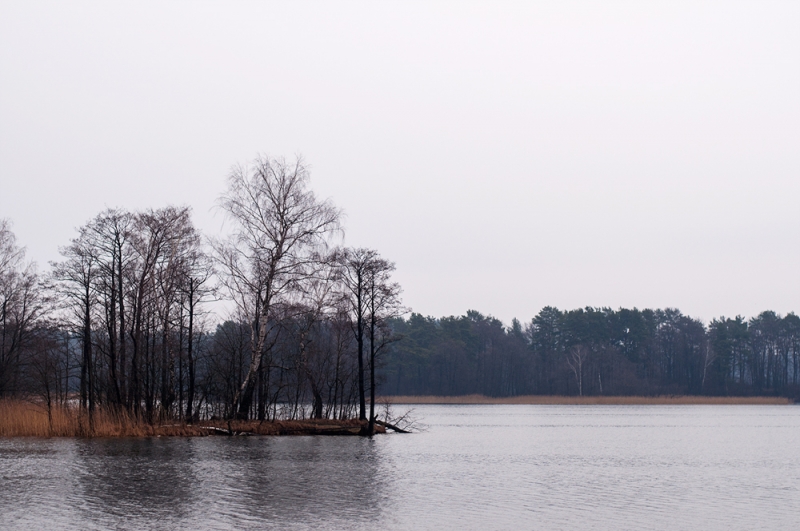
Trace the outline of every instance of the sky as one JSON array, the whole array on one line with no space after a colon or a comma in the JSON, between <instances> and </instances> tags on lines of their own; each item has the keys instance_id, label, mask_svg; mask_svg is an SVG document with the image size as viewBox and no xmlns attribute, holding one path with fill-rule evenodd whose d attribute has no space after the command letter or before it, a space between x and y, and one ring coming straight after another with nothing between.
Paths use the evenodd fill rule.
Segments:
<instances>
[{"instance_id":1,"label":"sky","mask_svg":"<svg viewBox=\"0 0 800 531\"><path fill-rule=\"evenodd\" d=\"M44 271L80 226L107 207L138 209L190 204L197 225L209 236L221 232L225 216L215 206L231 167L262 155L291 158L300 154L310 166L313 190L345 210L346 245L372 247L396 264L406 306L427 316L459 315L472 308L507 322L530 319L543 307L675 307L699 319L800 309L800 2L738 1L366 2L0 2L0 217L11 219L17 239Z\"/></svg>"}]
</instances>

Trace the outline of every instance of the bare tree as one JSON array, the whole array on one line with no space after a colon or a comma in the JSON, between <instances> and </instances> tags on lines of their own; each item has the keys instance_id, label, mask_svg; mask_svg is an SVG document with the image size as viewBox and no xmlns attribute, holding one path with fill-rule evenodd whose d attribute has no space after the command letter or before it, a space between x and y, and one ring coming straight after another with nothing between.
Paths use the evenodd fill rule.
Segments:
<instances>
[{"instance_id":1,"label":"bare tree","mask_svg":"<svg viewBox=\"0 0 800 531\"><path fill-rule=\"evenodd\" d=\"M16 239L7 220L0 219L0 397L17 391L18 387L22 362L22 356L37 321L42 315L45 309L42 288L35 264L25 261L25 249L16 245Z\"/></svg>"},{"instance_id":2,"label":"bare tree","mask_svg":"<svg viewBox=\"0 0 800 531\"><path fill-rule=\"evenodd\" d=\"M300 283L314 276L319 264L319 258L331 235L339 230L340 211L328 201L321 201L308 189L309 173L300 157L292 164L283 160L262 157L255 160L250 167L235 167L229 176L228 189L219 202L235 226L232 236L226 240L215 242L216 257L220 266L222 284L251 327L249 369L234 398L231 414L241 417L248 417L258 372L262 361L270 326L270 318L276 304L289 300Z\"/></svg>"},{"instance_id":3,"label":"bare tree","mask_svg":"<svg viewBox=\"0 0 800 531\"><path fill-rule=\"evenodd\" d=\"M195 398L196 376L195 344L196 326L198 314L198 306L207 298L211 297L215 292L215 288L210 281L213 277L214 271L210 258L199 246L199 241L195 241L194 246L186 257L181 275L180 289L182 293L182 304L187 313L188 326L187 331L187 362L188 378L185 417L191 423L195 416L193 409Z\"/></svg>"},{"instance_id":4,"label":"bare tree","mask_svg":"<svg viewBox=\"0 0 800 531\"><path fill-rule=\"evenodd\" d=\"M191 221L189 207L177 208L172 207L155 212L151 223L160 225L165 235L163 249L154 269L154 278L156 286L157 313L161 322L160 407L162 417L169 417L176 397L175 388L175 359L179 356L182 345L175 345L173 329L175 323L179 320L178 328L182 331L183 323L179 318L182 308L182 284L186 279L187 271L190 265L189 261L195 259L199 250L200 238Z\"/></svg>"},{"instance_id":5,"label":"bare tree","mask_svg":"<svg viewBox=\"0 0 800 531\"><path fill-rule=\"evenodd\" d=\"M177 283L182 262L196 234L191 224L189 207L169 207L157 210L148 210L135 216L131 242L133 257L128 280L129 286L128 290L132 321L130 333L132 349L128 398L128 408L137 413L144 401L147 417L152 420L159 394L162 410L169 407L174 397L170 380L173 376L173 360L170 342L170 333L173 311L178 302ZM161 331L160 356L156 354L156 336ZM159 378L157 368L161 369Z\"/></svg>"},{"instance_id":6,"label":"bare tree","mask_svg":"<svg viewBox=\"0 0 800 531\"><path fill-rule=\"evenodd\" d=\"M33 343L32 356L30 366L31 386L43 400L46 407L50 432L53 434L53 408L57 407L63 409L67 403L69 360L69 334L60 329L55 321L50 323L43 323L37 329Z\"/></svg>"},{"instance_id":7,"label":"bare tree","mask_svg":"<svg viewBox=\"0 0 800 531\"><path fill-rule=\"evenodd\" d=\"M375 409L375 360L381 350L393 340L394 336L388 326L388 320L404 312L399 302L400 286L390 280L391 273L395 268L394 264L380 257L377 251L365 248L346 248L336 252L336 258L339 265L343 299L351 317L351 326L357 346L359 403L359 418L367 421L364 347L368 342L370 349L369 355L370 383L370 411L368 431L371 435L374 431Z\"/></svg>"},{"instance_id":8,"label":"bare tree","mask_svg":"<svg viewBox=\"0 0 800 531\"><path fill-rule=\"evenodd\" d=\"M388 321L392 318L400 316L406 310L401 306L400 297L401 289L399 284L391 281L391 274L395 269L395 264L381 258L375 253L369 264L366 295L369 314L370 370L370 412L368 428L368 435L374 434L375 420L375 404L376 382L375 375L377 356L387 345L400 338L393 333Z\"/></svg>"},{"instance_id":9,"label":"bare tree","mask_svg":"<svg viewBox=\"0 0 800 531\"><path fill-rule=\"evenodd\" d=\"M111 402L119 407L126 402L126 370L127 358L126 317L126 276L129 272L132 255L132 250L129 244L132 235L134 216L128 212L117 209L107 209L87 224L85 237L90 238L98 268L96 288L104 308L101 317L105 324L108 344L106 352L109 365L109 391Z\"/></svg>"},{"instance_id":10,"label":"bare tree","mask_svg":"<svg viewBox=\"0 0 800 531\"><path fill-rule=\"evenodd\" d=\"M68 311L67 319L80 338L82 346L82 352L80 368L80 404L84 412L88 414L88 430L91 434L93 427L93 414L95 406L95 389L92 345L93 309L96 299L96 291L97 261L89 230L85 226L70 245L60 249L61 254L66 260L53 264L53 276L57 284L59 293Z\"/></svg>"},{"instance_id":11,"label":"bare tree","mask_svg":"<svg viewBox=\"0 0 800 531\"><path fill-rule=\"evenodd\" d=\"M304 283L301 302L297 315L293 320L298 322L300 365L311 388L312 398L312 418L323 418L324 400L323 392L327 382L331 377L330 370L335 363L335 357L329 341L320 341L324 336L328 336L327 326L335 317L339 298L336 291L339 272L334 255L319 270L319 274Z\"/></svg>"},{"instance_id":12,"label":"bare tree","mask_svg":"<svg viewBox=\"0 0 800 531\"><path fill-rule=\"evenodd\" d=\"M583 387L582 382L583 370L583 366L588 358L590 351L588 347L582 344L571 346L567 352L566 359L567 363L575 376L579 392L579 396L582 396Z\"/></svg>"},{"instance_id":13,"label":"bare tree","mask_svg":"<svg viewBox=\"0 0 800 531\"><path fill-rule=\"evenodd\" d=\"M367 420L366 411L366 398L364 350L365 342L365 331L368 312L368 284L374 263L378 256L375 250L363 248L345 248L335 254L336 258L340 266L343 298L351 316L351 324L357 347L359 405L359 420Z\"/></svg>"}]
</instances>

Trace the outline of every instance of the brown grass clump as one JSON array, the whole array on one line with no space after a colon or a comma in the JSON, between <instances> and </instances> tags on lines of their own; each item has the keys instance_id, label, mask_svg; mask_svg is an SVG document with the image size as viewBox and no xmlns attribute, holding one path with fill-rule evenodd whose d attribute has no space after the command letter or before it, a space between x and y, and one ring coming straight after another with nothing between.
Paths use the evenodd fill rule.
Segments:
<instances>
[{"instance_id":1,"label":"brown grass clump","mask_svg":"<svg viewBox=\"0 0 800 531\"><path fill-rule=\"evenodd\" d=\"M6 399L0 401L0 436L45 436L70 434L77 431L77 418L72 412L61 408L53 408L49 419L46 407L35 403Z\"/></svg>"},{"instance_id":2,"label":"brown grass clump","mask_svg":"<svg viewBox=\"0 0 800 531\"><path fill-rule=\"evenodd\" d=\"M92 416L91 423L86 413L73 408L53 407L49 416L45 405L37 403L18 400L0 400L0 436L6 437L21 436L46 437L59 436L83 436L114 437L155 435L159 427L149 425L141 419L122 411L115 411L107 409L97 409Z\"/></svg>"},{"instance_id":3,"label":"brown grass clump","mask_svg":"<svg viewBox=\"0 0 800 531\"><path fill-rule=\"evenodd\" d=\"M788 398L774 397L720 397L698 396L680 396L676 395L664 396L570 396L533 395L497 398L474 394L458 396L392 396L383 398L395 404L516 404L539 405L783 405L792 403Z\"/></svg>"}]
</instances>

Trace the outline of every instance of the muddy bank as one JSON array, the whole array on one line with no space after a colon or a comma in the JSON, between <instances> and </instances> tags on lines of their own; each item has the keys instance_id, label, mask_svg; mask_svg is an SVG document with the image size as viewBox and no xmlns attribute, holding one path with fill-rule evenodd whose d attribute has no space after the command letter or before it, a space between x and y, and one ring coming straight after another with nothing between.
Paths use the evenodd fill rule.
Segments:
<instances>
[{"instance_id":1,"label":"muddy bank","mask_svg":"<svg viewBox=\"0 0 800 531\"><path fill-rule=\"evenodd\" d=\"M167 425L155 427L155 435L175 435L198 436L213 435L230 436L253 435L274 436L297 435L323 435L338 436L349 435L356 436L365 434L367 429L367 422L356 420L310 419L306 420L278 421L213 421L201 422L195 425L171 426ZM375 425L375 433L385 433L386 431L383 426ZM178 433L171 433L173 427Z\"/></svg>"}]
</instances>

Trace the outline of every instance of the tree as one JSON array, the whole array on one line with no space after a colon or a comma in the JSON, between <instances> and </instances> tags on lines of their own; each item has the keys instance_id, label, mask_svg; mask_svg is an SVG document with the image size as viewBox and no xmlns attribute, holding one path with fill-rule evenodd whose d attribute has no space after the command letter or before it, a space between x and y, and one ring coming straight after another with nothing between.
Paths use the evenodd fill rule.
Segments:
<instances>
[{"instance_id":1,"label":"tree","mask_svg":"<svg viewBox=\"0 0 800 531\"><path fill-rule=\"evenodd\" d=\"M138 414L144 404L148 420L152 420L157 406L162 416L171 416L176 393L175 360L182 359L184 285L190 277L191 319L203 288L198 288L198 278L202 253L200 236L192 225L189 207L171 207L134 213L107 209L84 225L70 245L61 249L64 261L53 264L54 283L64 303L65 319L81 339L83 354L81 358L81 390L82 404L91 416L97 401Z\"/></svg>"},{"instance_id":2,"label":"tree","mask_svg":"<svg viewBox=\"0 0 800 531\"><path fill-rule=\"evenodd\" d=\"M300 356L300 365L311 388L312 396L312 418L323 418L323 392L326 381L333 379L332 385L336 385L338 363L333 362L335 358L338 362L338 351L320 343L320 339L331 337L329 329L331 322L336 318L338 298L335 289L339 273L335 260L331 259L321 270L318 276L309 280L303 290L301 302L289 320L294 322L298 337L298 348ZM331 364L335 373L331 379Z\"/></svg>"},{"instance_id":3,"label":"tree","mask_svg":"<svg viewBox=\"0 0 800 531\"><path fill-rule=\"evenodd\" d=\"M583 396L583 367L590 353L590 349L582 344L579 344L571 346L567 352L566 359L567 363L575 376L579 392L579 396Z\"/></svg>"},{"instance_id":4,"label":"tree","mask_svg":"<svg viewBox=\"0 0 800 531\"><path fill-rule=\"evenodd\" d=\"M131 213L117 209L107 209L88 222L80 231L85 251L90 252L93 258L93 288L96 294L95 302L103 308L95 314L98 324L103 322L107 345L100 345L108 360L107 390L108 400L116 407L120 407L125 403L126 387L127 341L126 335L126 292L128 276L130 276L133 254L130 242L133 235L135 217Z\"/></svg>"},{"instance_id":5,"label":"tree","mask_svg":"<svg viewBox=\"0 0 800 531\"><path fill-rule=\"evenodd\" d=\"M89 231L85 226L70 245L60 249L61 254L66 260L53 264L53 276L57 284L59 293L68 311L67 318L80 337L82 348L80 371L80 404L82 409L88 416L88 430L90 434L93 429L93 414L95 407L95 389L92 344L92 312L96 299L96 288L97 262Z\"/></svg>"},{"instance_id":6,"label":"tree","mask_svg":"<svg viewBox=\"0 0 800 531\"><path fill-rule=\"evenodd\" d=\"M380 258L378 254L374 253L367 270L367 288L366 292L369 315L370 367L370 413L368 427L368 435L374 434L375 418L375 398L376 386L375 373L377 356L388 344L399 339L393 334L389 324L390 319L396 317L404 313L400 300L401 289L399 284L391 281L391 274L395 269L395 264Z\"/></svg>"},{"instance_id":7,"label":"tree","mask_svg":"<svg viewBox=\"0 0 800 531\"><path fill-rule=\"evenodd\" d=\"M182 295L181 301L187 313L188 324L187 337L187 359L188 379L185 417L190 423L195 418L193 406L195 399L196 375L195 344L195 326L198 312L197 307L208 297L215 293L215 287L209 284L214 272L210 258L199 246L199 238L194 238L192 247L187 255L181 271L181 280L179 285Z\"/></svg>"},{"instance_id":8,"label":"tree","mask_svg":"<svg viewBox=\"0 0 800 531\"><path fill-rule=\"evenodd\" d=\"M32 337L36 324L45 312L45 295L34 263L25 261L25 249L17 245L15 236L10 228L10 222L0 219L0 397L18 391L22 367L22 357Z\"/></svg>"},{"instance_id":9,"label":"tree","mask_svg":"<svg viewBox=\"0 0 800 531\"><path fill-rule=\"evenodd\" d=\"M330 237L340 229L340 212L330 201L321 201L308 189L309 173L300 157L292 163L261 156L250 167L235 167L228 178L228 189L219 202L233 224L233 233L228 239L215 242L216 259L220 267L222 284L251 328L250 361L247 373L234 398L231 411L234 415L245 418L249 415L256 379L262 360L270 326L270 319L276 305L289 300L300 283L314 275Z\"/></svg>"},{"instance_id":10,"label":"tree","mask_svg":"<svg viewBox=\"0 0 800 531\"><path fill-rule=\"evenodd\" d=\"M343 294L343 298L351 316L351 325L357 348L358 376L359 404L359 420L366 420L366 404L364 360L365 329L368 310L368 283L373 265L378 256L375 250L363 248L351 249L347 248L342 250L335 255L340 266Z\"/></svg>"}]
</instances>

